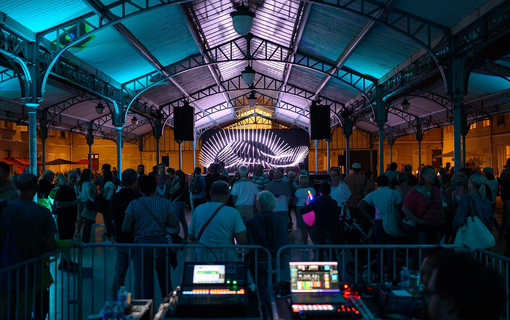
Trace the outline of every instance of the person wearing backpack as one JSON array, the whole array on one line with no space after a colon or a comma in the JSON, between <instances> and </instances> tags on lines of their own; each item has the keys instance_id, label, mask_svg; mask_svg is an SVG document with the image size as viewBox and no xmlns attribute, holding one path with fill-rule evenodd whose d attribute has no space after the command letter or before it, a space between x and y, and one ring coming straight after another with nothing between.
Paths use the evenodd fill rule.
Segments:
<instances>
[{"instance_id":1,"label":"person wearing backpack","mask_svg":"<svg viewBox=\"0 0 510 320\"><path fill-rule=\"evenodd\" d=\"M189 183L189 189L192 201L192 214L196 208L201 204L206 203L205 186L205 178L201 176L201 167L195 167L194 174Z\"/></svg>"}]
</instances>

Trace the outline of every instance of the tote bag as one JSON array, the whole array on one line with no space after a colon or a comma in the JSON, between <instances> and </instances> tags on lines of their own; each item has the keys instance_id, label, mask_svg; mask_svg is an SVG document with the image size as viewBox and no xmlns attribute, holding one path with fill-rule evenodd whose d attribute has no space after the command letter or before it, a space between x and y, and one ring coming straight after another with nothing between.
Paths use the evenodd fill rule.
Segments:
<instances>
[{"instance_id":1,"label":"tote bag","mask_svg":"<svg viewBox=\"0 0 510 320\"><path fill-rule=\"evenodd\" d=\"M457 232L455 239L454 244L459 245L463 245L467 246L472 249L486 249L491 247L495 245L495 239L491 232L487 228L481 221L474 213L474 207L472 204L473 201L471 197L469 197L469 211L470 215L466 219L464 224Z\"/></svg>"}]
</instances>

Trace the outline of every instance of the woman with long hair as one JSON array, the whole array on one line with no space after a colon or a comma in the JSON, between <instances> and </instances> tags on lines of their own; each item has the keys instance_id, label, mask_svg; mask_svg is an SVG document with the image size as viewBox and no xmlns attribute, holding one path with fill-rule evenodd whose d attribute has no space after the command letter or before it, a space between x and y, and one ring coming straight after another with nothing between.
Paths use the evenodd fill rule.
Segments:
<instances>
[{"instance_id":1,"label":"woman with long hair","mask_svg":"<svg viewBox=\"0 0 510 320\"><path fill-rule=\"evenodd\" d=\"M103 174L103 186L102 191L103 189L102 200L102 210L106 232L107 238L109 242L114 242L114 228L112 216L110 206L110 200L116 189L115 183L112 171L106 170Z\"/></svg>"},{"instance_id":2,"label":"woman with long hair","mask_svg":"<svg viewBox=\"0 0 510 320\"><path fill-rule=\"evenodd\" d=\"M81 198L82 204L80 210L80 217L78 223L77 232L76 236L78 236L81 229L82 225L84 225L83 229L82 240L84 243L88 243L90 240L91 229L93 224L94 224L97 213L94 208L94 196L96 192L92 181L93 177L92 172L88 169L84 169L80 178L76 186L78 193L80 200Z\"/></svg>"},{"instance_id":3,"label":"woman with long hair","mask_svg":"<svg viewBox=\"0 0 510 320\"><path fill-rule=\"evenodd\" d=\"M181 224L183 229L184 235L184 240L182 241L188 242L188 225L186 219L184 210L185 206L186 178L184 172L181 170L177 170L169 190L168 191L169 198L172 202L172 207L174 215L178 222L176 227L171 230L171 233L179 235L179 223Z\"/></svg>"}]
</instances>

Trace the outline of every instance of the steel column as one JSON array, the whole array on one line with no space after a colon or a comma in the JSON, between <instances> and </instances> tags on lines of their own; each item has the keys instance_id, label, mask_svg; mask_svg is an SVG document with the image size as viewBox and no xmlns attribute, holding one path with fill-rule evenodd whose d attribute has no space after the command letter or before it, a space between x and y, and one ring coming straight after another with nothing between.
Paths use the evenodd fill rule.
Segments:
<instances>
[{"instance_id":1,"label":"steel column","mask_svg":"<svg viewBox=\"0 0 510 320\"><path fill-rule=\"evenodd\" d=\"M183 141L178 140L177 143L178 141L179 149L179 170L182 170L182 145Z\"/></svg>"},{"instance_id":2,"label":"steel column","mask_svg":"<svg viewBox=\"0 0 510 320\"><path fill-rule=\"evenodd\" d=\"M454 102L454 139L453 137L454 143L454 159L455 173L457 173L460 168L462 163L461 158L461 133L462 119L462 115L461 104L460 99L455 99Z\"/></svg>"},{"instance_id":3,"label":"steel column","mask_svg":"<svg viewBox=\"0 0 510 320\"><path fill-rule=\"evenodd\" d=\"M466 135L464 134L462 134L462 167L466 168Z\"/></svg>"},{"instance_id":4,"label":"steel column","mask_svg":"<svg viewBox=\"0 0 510 320\"><path fill-rule=\"evenodd\" d=\"M92 143L91 143L87 145L89 146L88 158L88 162L89 162L88 166L89 170L93 171L92 170Z\"/></svg>"},{"instance_id":5,"label":"steel column","mask_svg":"<svg viewBox=\"0 0 510 320\"><path fill-rule=\"evenodd\" d=\"M315 154L315 171L317 174L318 170L318 147L320 142L318 141L320 140L313 140L314 144Z\"/></svg>"},{"instance_id":6,"label":"steel column","mask_svg":"<svg viewBox=\"0 0 510 320\"><path fill-rule=\"evenodd\" d=\"M42 150L42 160L41 158L42 164L42 171L43 173L46 169L46 140L45 138L41 138ZM42 128L41 129L42 131Z\"/></svg>"},{"instance_id":7,"label":"steel column","mask_svg":"<svg viewBox=\"0 0 510 320\"><path fill-rule=\"evenodd\" d=\"M193 150L193 171L196 166L196 153L197 141L195 140L191 142L191 143Z\"/></svg>"},{"instance_id":8,"label":"steel column","mask_svg":"<svg viewBox=\"0 0 510 320\"><path fill-rule=\"evenodd\" d=\"M157 166L160 162L160 138L158 138L160 137L156 138L156 164Z\"/></svg>"},{"instance_id":9,"label":"steel column","mask_svg":"<svg viewBox=\"0 0 510 320\"><path fill-rule=\"evenodd\" d=\"M122 161L121 157L122 145L122 127L116 127L117 141L117 168L119 173L122 173ZM119 174L119 179L121 179L122 174Z\"/></svg>"},{"instance_id":10,"label":"steel column","mask_svg":"<svg viewBox=\"0 0 510 320\"><path fill-rule=\"evenodd\" d=\"M421 158L421 140L418 140L418 170L420 174L421 172L421 163L422 165Z\"/></svg>"},{"instance_id":11,"label":"steel column","mask_svg":"<svg viewBox=\"0 0 510 320\"><path fill-rule=\"evenodd\" d=\"M347 175L350 171L349 171L350 153L350 140L348 136L347 135L346 139L345 160L345 166L346 170L345 171Z\"/></svg>"},{"instance_id":12,"label":"steel column","mask_svg":"<svg viewBox=\"0 0 510 320\"><path fill-rule=\"evenodd\" d=\"M36 119L37 107L40 105L37 103L25 103L28 108L29 120L29 169L32 174L37 175L37 128Z\"/></svg>"},{"instance_id":13,"label":"steel column","mask_svg":"<svg viewBox=\"0 0 510 320\"><path fill-rule=\"evenodd\" d=\"M382 174L384 171L384 125L379 124L379 170L378 175Z\"/></svg>"},{"instance_id":14,"label":"steel column","mask_svg":"<svg viewBox=\"0 0 510 320\"><path fill-rule=\"evenodd\" d=\"M330 172L330 145L331 139L326 139L325 142L326 140L327 148L327 163L326 167L328 175Z\"/></svg>"}]
</instances>

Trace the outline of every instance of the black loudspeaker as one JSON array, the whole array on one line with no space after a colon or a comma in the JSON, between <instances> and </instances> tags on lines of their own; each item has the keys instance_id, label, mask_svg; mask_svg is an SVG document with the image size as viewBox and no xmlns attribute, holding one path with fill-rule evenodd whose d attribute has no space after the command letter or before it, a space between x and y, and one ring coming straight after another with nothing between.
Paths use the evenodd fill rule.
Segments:
<instances>
[{"instance_id":1,"label":"black loudspeaker","mask_svg":"<svg viewBox=\"0 0 510 320\"><path fill-rule=\"evenodd\" d=\"M314 100L310 108L310 139L315 140L330 139L330 106L324 106L318 105Z\"/></svg>"},{"instance_id":2,"label":"black loudspeaker","mask_svg":"<svg viewBox=\"0 0 510 320\"><path fill-rule=\"evenodd\" d=\"M167 166L165 167L168 167L170 166L169 157L170 156L162 156L162 160L161 163L163 163Z\"/></svg>"},{"instance_id":3,"label":"black loudspeaker","mask_svg":"<svg viewBox=\"0 0 510 320\"><path fill-rule=\"evenodd\" d=\"M346 159L345 155L338 155L338 166L345 166L346 162Z\"/></svg>"},{"instance_id":4,"label":"black loudspeaker","mask_svg":"<svg viewBox=\"0 0 510 320\"><path fill-rule=\"evenodd\" d=\"M180 140L183 141L194 141L195 117L195 109L189 105L184 107L176 107L174 110L174 136L176 141Z\"/></svg>"}]
</instances>

